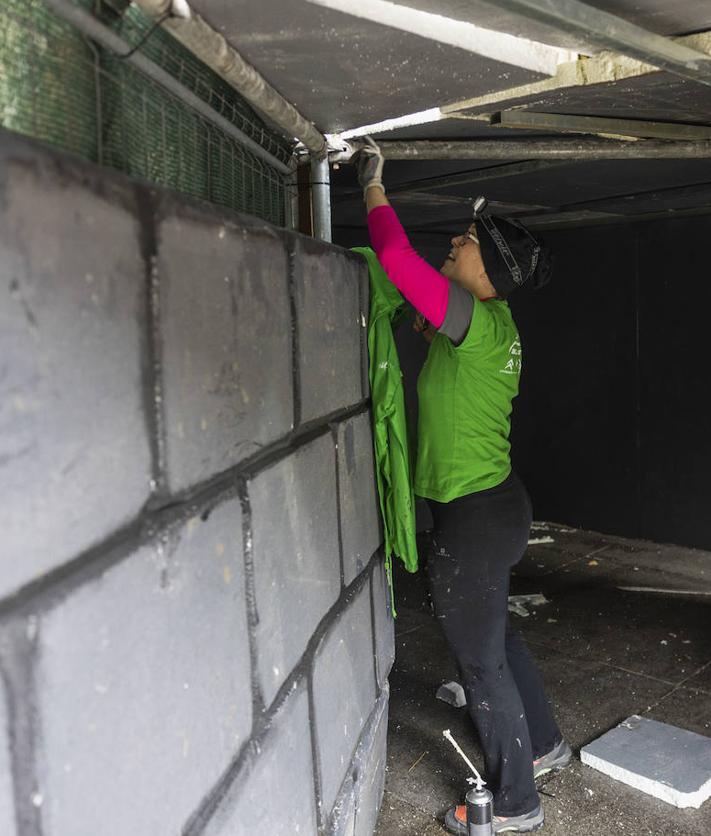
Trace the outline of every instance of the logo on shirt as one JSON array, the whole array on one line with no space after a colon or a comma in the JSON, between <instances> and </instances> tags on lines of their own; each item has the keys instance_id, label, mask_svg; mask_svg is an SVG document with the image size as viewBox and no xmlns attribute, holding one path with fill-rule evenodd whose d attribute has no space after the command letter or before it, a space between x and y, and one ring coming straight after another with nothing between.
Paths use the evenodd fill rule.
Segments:
<instances>
[{"instance_id":1,"label":"logo on shirt","mask_svg":"<svg viewBox=\"0 0 711 836\"><path fill-rule=\"evenodd\" d=\"M519 375L521 374L522 366L522 349L520 339L516 338L511 345L509 349L509 358L504 367L504 368L499 371L504 374Z\"/></svg>"}]
</instances>

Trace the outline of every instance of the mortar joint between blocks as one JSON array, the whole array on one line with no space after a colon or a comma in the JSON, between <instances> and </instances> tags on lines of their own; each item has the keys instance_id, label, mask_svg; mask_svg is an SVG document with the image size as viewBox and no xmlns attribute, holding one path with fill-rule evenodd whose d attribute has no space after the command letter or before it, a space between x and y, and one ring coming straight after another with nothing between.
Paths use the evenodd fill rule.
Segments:
<instances>
[{"instance_id":1,"label":"mortar joint between blocks","mask_svg":"<svg viewBox=\"0 0 711 836\"><path fill-rule=\"evenodd\" d=\"M376 550L376 558L371 560L369 566L369 583L370 603L371 631L373 658L373 669L376 694L379 693L378 660L378 652L376 632L375 598L373 578L373 574L378 563L379 559L379 550Z\"/></svg>"},{"instance_id":2,"label":"mortar joint between blocks","mask_svg":"<svg viewBox=\"0 0 711 836\"><path fill-rule=\"evenodd\" d=\"M166 447L163 386L162 381L160 304L160 277L158 267L159 244L155 202L151 190L138 183L135 187L136 212L139 228L140 250L144 265L146 300L146 335L144 367L144 401L151 453L151 503L159 502L166 494Z\"/></svg>"},{"instance_id":3,"label":"mortar joint between blocks","mask_svg":"<svg viewBox=\"0 0 711 836\"><path fill-rule=\"evenodd\" d=\"M301 378L299 356L299 325L297 300L296 275L299 268L296 249L298 245L296 236L293 234L287 237L288 271L287 284L290 306L292 349L291 362L292 382L293 416L292 420L294 431L301 425Z\"/></svg>"},{"instance_id":4,"label":"mortar joint between blocks","mask_svg":"<svg viewBox=\"0 0 711 836\"><path fill-rule=\"evenodd\" d=\"M248 483L246 479L239 479L238 490L242 512L242 529L245 581L245 591L249 640L249 648L251 675L251 685L253 709L253 718L259 717L264 711L265 705L258 678L258 654L256 630L259 620L256 597L253 545L252 517Z\"/></svg>"},{"instance_id":5,"label":"mortar joint between blocks","mask_svg":"<svg viewBox=\"0 0 711 836\"><path fill-rule=\"evenodd\" d=\"M345 586L345 562L342 525L341 496L340 474L339 453L339 424L333 423L330 426L334 447L335 469L336 500L337 522L337 531L341 588L342 590Z\"/></svg>"},{"instance_id":6,"label":"mortar joint between blocks","mask_svg":"<svg viewBox=\"0 0 711 836\"><path fill-rule=\"evenodd\" d=\"M37 749L39 737L39 719L35 689L35 660L37 649L37 638L36 619L16 617L10 624L5 625L4 632L8 640L0 654L0 678L7 708L14 809L17 829L22 836L42 836L41 809L31 801L36 797L39 790L37 763Z\"/></svg>"}]
</instances>

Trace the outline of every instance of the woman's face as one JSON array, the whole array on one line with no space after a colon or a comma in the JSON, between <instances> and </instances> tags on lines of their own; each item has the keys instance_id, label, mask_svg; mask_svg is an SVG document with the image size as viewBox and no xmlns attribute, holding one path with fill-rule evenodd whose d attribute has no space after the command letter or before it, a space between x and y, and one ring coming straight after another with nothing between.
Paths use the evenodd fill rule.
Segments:
<instances>
[{"instance_id":1,"label":"woman's face","mask_svg":"<svg viewBox=\"0 0 711 836\"><path fill-rule=\"evenodd\" d=\"M450 251L441 268L440 272L448 278L469 290L481 299L488 298L497 295L488 278L484 265L475 226L473 223L464 234L452 238Z\"/></svg>"}]
</instances>

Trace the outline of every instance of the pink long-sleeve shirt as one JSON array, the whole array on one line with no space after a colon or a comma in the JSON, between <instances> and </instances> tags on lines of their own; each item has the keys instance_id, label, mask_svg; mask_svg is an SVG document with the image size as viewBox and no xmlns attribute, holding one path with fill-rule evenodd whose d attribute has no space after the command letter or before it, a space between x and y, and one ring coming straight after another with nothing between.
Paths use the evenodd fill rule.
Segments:
<instances>
[{"instance_id":1,"label":"pink long-sleeve shirt","mask_svg":"<svg viewBox=\"0 0 711 836\"><path fill-rule=\"evenodd\" d=\"M430 266L412 247L400 222L391 206L385 205L374 208L368 215L368 224L371 243L386 274L404 296L432 325L457 343L466 335L472 316L474 300L470 293Z\"/></svg>"},{"instance_id":2,"label":"pink long-sleeve shirt","mask_svg":"<svg viewBox=\"0 0 711 836\"><path fill-rule=\"evenodd\" d=\"M433 325L438 328L443 324L446 314L449 295L449 281L439 272L430 266L412 247L400 222L391 206L385 205L372 209L368 215L368 225L371 242L381 264L387 275L408 301Z\"/></svg>"}]
</instances>

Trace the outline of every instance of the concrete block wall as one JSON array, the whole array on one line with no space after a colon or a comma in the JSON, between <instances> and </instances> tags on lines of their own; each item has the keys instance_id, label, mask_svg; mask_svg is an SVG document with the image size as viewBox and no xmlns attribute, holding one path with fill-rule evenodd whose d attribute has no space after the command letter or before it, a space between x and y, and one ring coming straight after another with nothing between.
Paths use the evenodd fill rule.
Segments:
<instances>
[{"instance_id":1,"label":"concrete block wall","mask_svg":"<svg viewBox=\"0 0 711 836\"><path fill-rule=\"evenodd\" d=\"M395 641L380 550L381 534L376 505L366 368L367 273L355 255L122 177L4 132L0 137L0 829L3 836L240 836L244 834L371 834L383 791L388 692Z\"/></svg>"}]
</instances>

